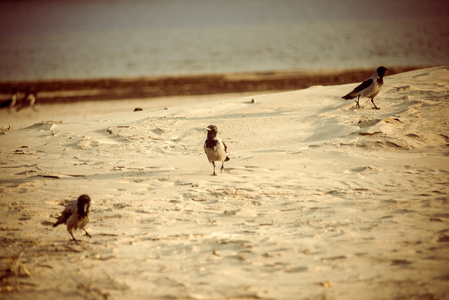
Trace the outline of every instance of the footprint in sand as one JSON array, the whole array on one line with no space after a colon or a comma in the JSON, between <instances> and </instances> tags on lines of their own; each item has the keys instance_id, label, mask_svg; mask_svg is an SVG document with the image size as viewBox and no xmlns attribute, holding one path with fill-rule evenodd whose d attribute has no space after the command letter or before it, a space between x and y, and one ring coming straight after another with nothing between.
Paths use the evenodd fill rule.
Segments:
<instances>
[{"instance_id":1,"label":"footprint in sand","mask_svg":"<svg viewBox=\"0 0 449 300\"><path fill-rule=\"evenodd\" d=\"M157 135L161 135L165 133L164 130L160 129L162 128L157 128L149 131L151 131L151 132Z\"/></svg>"},{"instance_id":2,"label":"footprint in sand","mask_svg":"<svg viewBox=\"0 0 449 300\"><path fill-rule=\"evenodd\" d=\"M365 128L370 127L380 122L382 120L380 119L369 119L365 120L361 120L358 122L358 126L361 128Z\"/></svg>"},{"instance_id":3,"label":"footprint in sand","mask_svg":"<svg viewBox=\"0 0 449 300\"><path fill-rule=\"evenodd\" d=\"M374 173L380 173L381 171L382 170L378 168L373 166L360 166L362 167L357 167L349 170L352 171L350 172L359 173L365 172Z\"/></svg>"},{"instance_id":4,"label":"footprint in sand","mask_svg":"<svg viewBox=\"0 0 449 300\"><path fill-rule=\"evenodd\" d=\"M262 168L258 166L245 166L241 167L232 167L228 168L228 171L237 170L241 170L251 172L270 172L270 170L268 169Z\"/></svg>"},{"instance_id":5,"label":"footprint in sand","mask_svg":"<svg viewBox=\"0 0 449 300\"><path fill-rule=\"evenodd\" d=\"M98 140L93 139L84 137L78 141L77 145L80 149L85 150L91 149L93 147L98 147L99 145L99 144Z\"/></svg>"}]
</instances>

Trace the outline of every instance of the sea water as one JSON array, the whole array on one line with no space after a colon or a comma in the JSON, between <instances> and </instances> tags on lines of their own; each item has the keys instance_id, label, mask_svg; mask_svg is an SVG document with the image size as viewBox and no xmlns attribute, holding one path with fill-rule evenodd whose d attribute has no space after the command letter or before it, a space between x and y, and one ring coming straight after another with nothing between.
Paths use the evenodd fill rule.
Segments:
<instances>
[{"instance_id":1,"label":"sea water","mask_svg":"<svg viewBox=\"0 0 449 300\"><path fill-rule=\"evenodd\" d=\"M390 66L415 66L444 65L449 63L449 1L445 0L378 0L374 1L354 0L187 0L90 0L23 0L19 1L0 1L0 81L55 79L75 79L203 74L250 72L375 68L380 65Z\"/></svg>"}]
</instances>

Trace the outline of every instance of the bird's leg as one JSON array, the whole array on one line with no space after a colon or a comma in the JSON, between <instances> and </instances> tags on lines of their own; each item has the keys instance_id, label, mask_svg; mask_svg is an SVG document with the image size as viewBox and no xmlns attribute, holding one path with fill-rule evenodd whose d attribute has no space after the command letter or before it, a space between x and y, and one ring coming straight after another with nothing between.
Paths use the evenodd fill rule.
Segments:
<instances>
[{"instance_id":1,"label":"bird's leg","mask_svg":"<svg viewBox=\"0 0 449 300\"><path fill-rule=\"evenodd\" d=\"M71 231L69 231L69 232L72 237L73 241L80 241L76 239L73 235Z\"/></svg>"},{"instance_id":2,"label":"bird's leg","mask_svg":"<svg viewBox=\"0 0 449 300\"><path fill-rule=\"evenodd\" d=\"M355 99L356 105L356 107L360 109L359 101L360 97L359 95L356 101Z\"/></svg>"},{"instance_id":3,"label":"bird's leg","mask_svg":"<svg viewBox=\"0 0 449 300\"><path fill-rule=\"evenodd\" d=\"M377 107L374 102L374 98L375 97L371 98L371 101L374 106L374 109L381 109Z\"/></svg>"},{"instance_id":4,"label":"bird's leg","mask_svg":"<svg viewBox=\"0 0 449 300\"><path fill-rule=\"evenodd\" d=\"M216 162L212 161L213 169L213 174L211 175L216 176L215 167L215 163Z\"/></svg>"},{"instance_id":5,"label":"bird's leg","mask_svg":"<svg viewBox=\"0 0 449 300\"><path fill-rule=\"evenodd\" d=\"M222 166L220 170L220 172L223 172L224 168L224 163L223 161Z\"/></svg>"},{"instance_id":6,"label":"bird's leg","mask_svg":"<svg viewBox=\"0 0 449 300\"><path fill-rule=\"evenodd\" d=\"M91 238L91 236L83 227L83 231L86 233L84 234L90 238Z\"/></svg>"}]
</instances>

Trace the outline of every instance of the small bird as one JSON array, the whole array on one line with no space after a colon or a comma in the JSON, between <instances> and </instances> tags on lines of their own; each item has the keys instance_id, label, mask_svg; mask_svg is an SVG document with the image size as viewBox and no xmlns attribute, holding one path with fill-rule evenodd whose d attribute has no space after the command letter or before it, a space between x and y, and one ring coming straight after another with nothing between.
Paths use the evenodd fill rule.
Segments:
<instances>
[{"instance_id":1,"label":"small bird","mask_svg":"<svg viewBox=\"0 0 449 300\"><path fill-rule=\"evenodd\" d=\"M357 97L357 100L355 100L357 108L360 108L359 101L360 97L365 97L370 98L373 105L375 109L379 109L374 102L374 97L376 97L380 91L383 84L383 78L385 73L388 69L382 66L377 68L375 73L349 93L341 98L348 100Z\"/></svg>"},{"instance_id":2,"label":"small bird","mask_svg":"<svg viewBox=\"0 0 449 300\"><path fill-rule=\"evenodd\" d=\"M223 171L224 167L224 162L231 160L226 154L227 150L227 146L222 140L222 139L218 137L218 130L215 125L211 125L206 128L207 132L207 138L204 144L204 150L210 163L213 165L213 173L212 175L216 176L215 169L215 161L222 161L222 166L220 170Z\"/></svg>"},{"instance_id":3,"label":"small bird","mask_svg":"<svg viewBox=\"0 0 449 300\"><path fill-rule=\"evenodd\" d=\"M7 100L0 103L0 108L2 108L7 107L9 112L16 106L17 102L17 94L18 94L17 90L13 89L11 92L11 96L10 99Z\"/></svg>"},{"instance_id":4,"label":"small bird","mask_svg":"<svg viewBox=\"0 0 449 300\"><path fill-rule=\"evenodd\" d=\"M17 111L19 111L26 108L26 107L30 107L33 111L36 111L35 106L35 104L37 96L37 92L33 90L30 90L26 92L26 95L21 101L17 108Z\"/></svg>"},{"instance_id":5,"label":"small bird","mask_svg":"<svg viewBox=\"0 0 449 300\"><path fill-rule=\"evenodd\" d=\"M88 237L91 237L84 227L88 224L89 220L89 210L91 199L88 195L82 194L77 200L70 203L66 206L61 215L53 226L55 227L61 224L67 224L67 229L74 241L78 241L73 235L72 231L75 230L82 229Z\"/></svg>"}]
</instances>

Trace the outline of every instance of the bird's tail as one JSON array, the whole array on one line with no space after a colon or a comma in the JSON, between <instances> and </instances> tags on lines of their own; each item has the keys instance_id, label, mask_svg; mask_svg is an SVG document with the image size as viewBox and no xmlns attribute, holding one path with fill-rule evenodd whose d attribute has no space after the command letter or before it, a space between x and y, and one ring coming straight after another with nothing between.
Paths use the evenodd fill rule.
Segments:
<instances>
[{"instance_id":1,"label":"bird's tail","mask_svg":"<svg viewBox=\"0 0 449 300\"><path fill-rule=\"evenodd\" d=\"M52 227L55 227L65 222L62 221L62 217L59 217L56 223L52 225L54 226Z\"/></svg>"},{"instance_id":2,"label":"bird's tail","mask_svg":"<svg viewBox=\"0 0 449 300\"><path fill-rule=\"evenodd\" d=\"M357 93L350 93L342 97L342 98L346 100L355 99L353 98L357 97Z\"/></svg>"},{"instance_id":3,"label":"bird's tail","mask_svg":"<svg viewBox=\"0 0 449 300\"><path fill-rule=\"evenodd\" d=\"M225 162L229 161L231 159L228 157L226 157Z\"/></svg>"}]
</instances>

